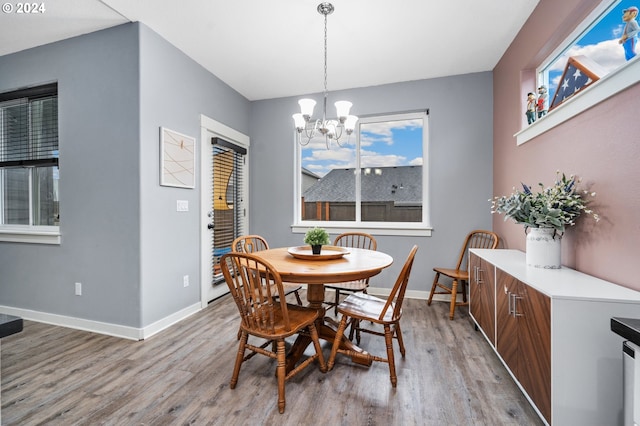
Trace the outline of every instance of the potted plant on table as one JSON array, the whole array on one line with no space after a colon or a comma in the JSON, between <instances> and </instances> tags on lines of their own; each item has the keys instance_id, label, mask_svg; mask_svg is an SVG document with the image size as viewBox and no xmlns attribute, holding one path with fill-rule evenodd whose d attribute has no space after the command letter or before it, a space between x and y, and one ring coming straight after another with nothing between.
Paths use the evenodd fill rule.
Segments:
<instances>
[{"instance_id":1,"label":"potted plant on table","mask_svg":"<svg viewBox=\"0 0 640 426\"><path fill-rule=\"evenodd\" d=\"M307 231L305 235L304 242L312 247L312 253L317 255L321 253L321 249L322 245L330 244L329 234L324 228L315 227Z\"/></svg>"},{"instance_id":2,"label":"potted plant on table","mask_svg":"<svg viewBox=\"0 0 640 426\"><path fill-rule=\"evenodd\" d=\"M498 196L491 200L492 204L491 213L505 213L505 220L510 217L517 223L524 225L527 236L527 265L553 269L560 268L560 240L567 227L575 225L577 218L583 213L592 216L597 222L600 216L587 207L591 200L587 197L595 197L595 192L589 192L585 190L578 190L577 186L579 182L574 175L567 176L558 171L554 185L545 188L542 182L538 184L540 188L539 192L533 192L529 186L522 184L522 191L515 190L510 196Z\"/></svg>"}]
</instances>

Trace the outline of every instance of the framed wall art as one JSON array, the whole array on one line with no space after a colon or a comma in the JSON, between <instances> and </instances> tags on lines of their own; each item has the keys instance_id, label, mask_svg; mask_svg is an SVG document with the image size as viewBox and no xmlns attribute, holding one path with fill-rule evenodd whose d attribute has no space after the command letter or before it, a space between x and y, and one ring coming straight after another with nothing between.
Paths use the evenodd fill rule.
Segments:
<instances>
[{"instance_id":1,"label":"framed wall art","mask_svg":"<svg viewBox=\"0 0 640 426\"><path fill-rule=\"evenodd\" d=\"M184 188L195 188L195 138L161 127L160 130L160 185Z\"/></svg>"}]
</instances>

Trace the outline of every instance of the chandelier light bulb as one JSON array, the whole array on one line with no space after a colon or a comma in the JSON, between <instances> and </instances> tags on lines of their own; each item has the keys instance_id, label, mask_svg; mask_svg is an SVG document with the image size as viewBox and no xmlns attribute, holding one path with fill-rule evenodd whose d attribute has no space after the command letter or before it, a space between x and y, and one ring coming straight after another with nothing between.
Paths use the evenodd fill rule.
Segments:
<instances>
[{"instance_id":1,"label":"chandelier light bulb","mask_svg":"<svg viewBox=\"0 0 640 426\"><path fill-rule=\"evenodd\" d=\"M301 131L305 128L306 122L303 115L304 114L298 113L292 115L296 129L299 132L303 132Z\"/></svg>"},{"instance_id":2,"label":"chandelier light bulb","mask_svg":"<svg viewBox=\"0 0 640 426\"><path fill-rule=\"evenodd\" d=\"M344 124L345 129L348 135L352 133L355 128L356 123L358 119L358 117L353 115L348 115L350 116L347 116L345 121Z\"/></svg>"},{"instance_id":3,"label":"chandelier light bulb","mask_svg":"<svg viewBox=\"0 0 640 426\"><path fill-rule=\"evenodd\" d=\"M300 106L301 110L301 113L304 117L307 122L312 115L313 115L313 111L316 104L316 101L312 99L304 98L306 99L300 99L298 102Z\"/></svg>"},{"instance_id":4,"label":"chandelier light bulb","mask_svg":"<svg viewBox=\"0 0 640 426\"><path fill-rule=\"evenodd\" d=\"M349 115L350 108L352 107L352 103L348 101L336 101L335 104L337 115L341 122L345 122L344 121Z\"/></svg>"}]
</instances>

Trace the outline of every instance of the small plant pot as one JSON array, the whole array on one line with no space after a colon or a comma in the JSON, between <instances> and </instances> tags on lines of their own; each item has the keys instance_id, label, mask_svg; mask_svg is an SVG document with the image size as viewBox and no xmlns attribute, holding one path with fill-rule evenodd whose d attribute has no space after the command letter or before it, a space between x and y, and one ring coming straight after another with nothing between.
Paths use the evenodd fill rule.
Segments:
<instances>
[{"instance_id":1,"label":"small plant pot","mask_svg":"<svg viewBox=\"0 0 640 426\"><path fill-rule=\"evenodd\" d=\"M312 252L314 255L318 255L321 254L321 249L322 245L312 245L311 248L312 248Z\"/></svg>"}]
</instances>

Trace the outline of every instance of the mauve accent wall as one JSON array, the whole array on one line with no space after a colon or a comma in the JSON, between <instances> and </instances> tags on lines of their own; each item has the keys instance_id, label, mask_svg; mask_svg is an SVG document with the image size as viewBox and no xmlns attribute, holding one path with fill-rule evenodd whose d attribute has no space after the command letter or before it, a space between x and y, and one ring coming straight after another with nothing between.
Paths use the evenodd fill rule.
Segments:
<instances>
[{"instance_id":1,"label":"mauve accent wall","mask_svg":"<svg viewBox=\"0 0 640 426\"><path fill-rule=\"evenodd\" d=\"M601 1L593 0L542 0L494 70L494 195L508 194L522 182L535 185L539 182L552 184L557 170L583 177L583 186L590 186L597 194L593 207L603 218L597 225L591 218L582 218L576 227L570 228L563 237L562 264L580 271L640 291L640 280L636 276L640 236L640 169L637 164L640 157L640 127L637 120L640 115L640 85L636 84L518 147L514 135L525 126L524 101L527 92L535 88L534 69L574 28ZM524 228L498 214L493 217L493 228L502 237L507 248L525 249Z\"/></svg>"}]
</instances>

